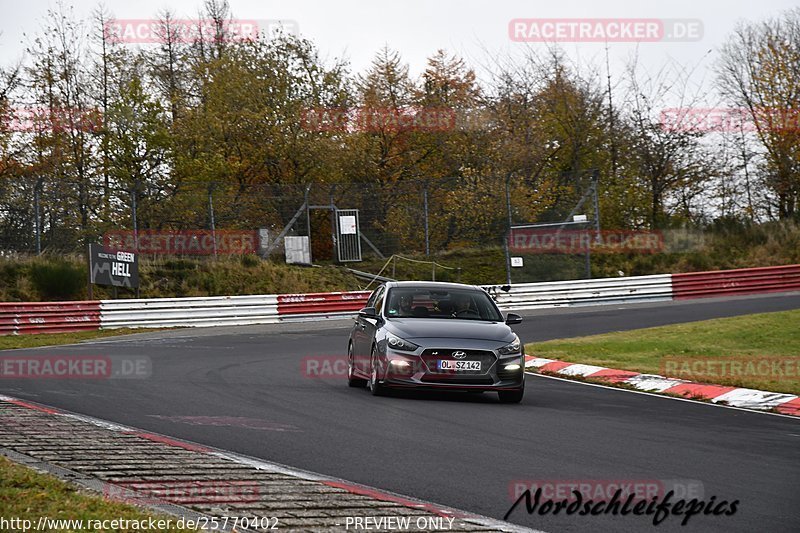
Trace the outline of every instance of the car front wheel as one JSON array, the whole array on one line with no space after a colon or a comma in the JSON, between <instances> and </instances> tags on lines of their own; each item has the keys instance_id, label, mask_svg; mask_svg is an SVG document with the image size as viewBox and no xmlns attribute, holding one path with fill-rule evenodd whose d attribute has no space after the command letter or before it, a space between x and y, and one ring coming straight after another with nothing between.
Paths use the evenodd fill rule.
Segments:
<instances>
[{"instance_id":1,"label":"car front wheel","mask_svg":"<svg viewBox=\"0 0 800 533\"><path fill-rule=\"evenodd\" d=\"M370 374L369 387L372 394L376 396L382 396L385 392L385 387L379 383L378 372L378 363L376 349L373 347L370 360Z\"/></svg>"},{"instance_id":2,"label":"car front wheel","mask_svg":"<svg viewBox=\"0 0 800 533\"><path fill-rule=\"evenodd\" d=\"M498 391L498 395L500 403L520 403L523 398L524 394L524 380L523 385L518 389L514 390L510 390Z\"/></svg>"}]
</instances>

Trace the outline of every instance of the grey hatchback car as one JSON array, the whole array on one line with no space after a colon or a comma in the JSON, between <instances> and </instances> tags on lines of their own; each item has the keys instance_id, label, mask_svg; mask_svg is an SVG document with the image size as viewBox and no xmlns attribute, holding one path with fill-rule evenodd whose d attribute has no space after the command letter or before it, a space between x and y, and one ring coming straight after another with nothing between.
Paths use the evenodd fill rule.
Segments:
<instances>
[{"instance_id":1,"label":"grey hatchback car","mask_svg":"<svg viewBox=\"0 0 800 533\"><path fill-rule=\"evenodd\" d=\"M521 322L521 316L509 313L505 319L488 293L477 286L435 282L389 282L377 287L359 313L350 334L348 346L348 384L352 387L367 386L373 394L380 395L390 388L409 388L462 390L478 392L496 391L502 403L519 403L524 396L524 348L518 337L509 326Z\"/></svg>"}]
</instances>

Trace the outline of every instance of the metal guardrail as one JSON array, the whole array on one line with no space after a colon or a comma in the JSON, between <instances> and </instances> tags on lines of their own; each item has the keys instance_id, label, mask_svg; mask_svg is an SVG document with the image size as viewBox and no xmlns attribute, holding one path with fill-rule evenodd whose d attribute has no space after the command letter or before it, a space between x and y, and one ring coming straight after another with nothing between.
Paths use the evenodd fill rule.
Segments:
<instances>
[{"instance_id":1,"label":"metal guardrail","mask_svg":"<svg viewBox=\"0 0 800 533\"><path fill-rule=\"evenodd\" d=\"M0 303L0 335L13 334L11 335L24 334L57 333L99 329L101 319L99 301L76 301L74 302L19 303Z\"/></svg>"},{"instance_id":2,"label":"metal guardrail","mask_svg":"<svg viewBox=\"0 0 800 533\"><path fill-rule=\"evenodd\" d=\"M351 316L364 305L369 295L369 291L245 296L114 300L104 300L100 302L102 328L143 327L205 327L221 325L249 325L275 323L290 320L319 319Z\"/></svg>"},{"instance_id":3,"label":"metal guardrail","mask_svg":"<svg viewBox=\"0 0 800 533\"><path fill-rule=\"evenodd\" d=\"M200 327L223 325L249 325L292 321L350 317L367 302L370 291L274 295L140 299L39 303L0 303L0 334L55 333L103 328ZM667 301L678 299L800 290L800 265L682 274L523 284L507 286L485 286L501 308L508 311L556 307Z\"/></svg>"},{"instance_id":4,"label":"metal guardrail","mask_svg":"<svg viewBox=\"0 0 800 533\"><path fill-rule=\"evenodd\" d=\"M731 295L739 295L796 290L800 290L800 265L791 265L787 266L765 267L724 271L716 271L676 274L672 274L674 299L687 299Z\"/></svg>"},{"instance_id":5,"label":"metal guardrail","mask_svg":"<svg viewBox=\"0 0 800 533\"><path fill-rule=\"evenodd\" d=\"M199 297L151 299L106 300L100 301L101 321L101 328L144 327L203 327L219 325L252 325L278 322L278 295L256 295L251 296Z\"/></svg>"},{"instance_id":6,"label":"metal guardrail","mask_svg":"<svg viewBox=\"0 0 800 533\"><path fill-rule=\"evenodd\" d=\"M371 291L355 291L351 292L318 293L282 295L278 295L278 312L282 319L287 318L298 319L307 318L327 318L351 316L365 305Z\"/></svg>"},{"instance_id":7,"label":"metal guardrail","mask_svg":"<svg viewBox=\"0 0 800 533\"><path fill-rule=\"evenodd\" d=\"M523 284L506 286L509 290L505 291L499 286L484 287L494 296L499 307L504 310L521 310L556 307L599 305L606 304L634 303L668 301L672 299L672 289L671 274L621 278L609 278L586 280Z\"/></svg>"}]
</instances>

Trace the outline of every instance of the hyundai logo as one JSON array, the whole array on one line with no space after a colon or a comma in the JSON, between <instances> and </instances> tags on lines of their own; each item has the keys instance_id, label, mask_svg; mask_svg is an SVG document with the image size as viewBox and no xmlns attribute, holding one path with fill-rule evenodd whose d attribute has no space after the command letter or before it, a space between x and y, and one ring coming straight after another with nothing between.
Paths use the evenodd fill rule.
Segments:
<instances>
[{"instance_id":1,"label":"hyundai logo","mask_svg":"<svg viewBox=\"0 0 800 533\"><path fill-rule=\"evenodd\" d=\"M463 351L455 351L457 352L453 352L452 356L457 359L462 359L466 357L468 355Z\"/></svg>"}]
</instances>

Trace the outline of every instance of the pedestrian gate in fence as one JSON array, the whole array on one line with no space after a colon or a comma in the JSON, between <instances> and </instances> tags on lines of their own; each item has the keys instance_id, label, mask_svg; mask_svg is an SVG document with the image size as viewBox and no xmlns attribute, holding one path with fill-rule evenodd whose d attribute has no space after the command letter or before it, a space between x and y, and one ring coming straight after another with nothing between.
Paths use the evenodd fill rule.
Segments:
<instances>
[{"instance_id":1,"label":"pedestrian gate in fence","mask_svg":"<svg viewBox=\"0 0 800 533\"><path fill-rule=\"evenodd\" d=\"M359 211L356 209L343 210L335 209L336 227L336 244L339 262L353 262L362 260L361 251L359 220Z\"/></svg>"}]
</instances>

